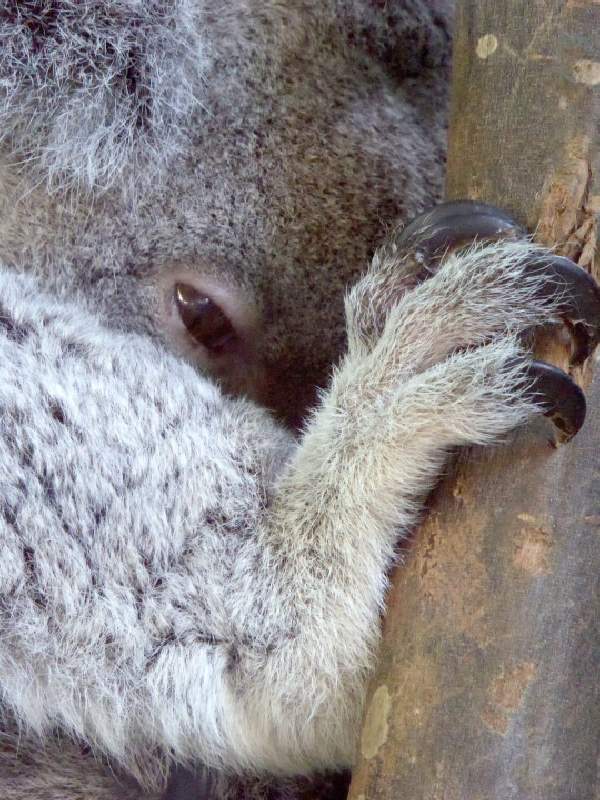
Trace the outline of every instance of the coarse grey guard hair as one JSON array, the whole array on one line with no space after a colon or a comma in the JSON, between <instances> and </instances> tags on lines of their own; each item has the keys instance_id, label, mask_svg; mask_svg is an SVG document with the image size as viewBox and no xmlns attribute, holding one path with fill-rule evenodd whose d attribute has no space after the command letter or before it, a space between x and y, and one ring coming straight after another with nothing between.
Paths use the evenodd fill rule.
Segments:
<instances>
[{"instance_id":1,"label":"coarse grey guard hair","mask_svg":"<svg viewBox=\"0 0 600 800\"><path fill-rule=\"evenodd\" d=\"M191 0L7 0L0 5L0 139L10 150L16 161L34 163L50 186L86 188L112 185L128 164L144 169L147 177L154 177L181 151L190 130L190 119L201 106L202 77L208 60L201 32L201 5Z\"/></svg>"}]
</instances>

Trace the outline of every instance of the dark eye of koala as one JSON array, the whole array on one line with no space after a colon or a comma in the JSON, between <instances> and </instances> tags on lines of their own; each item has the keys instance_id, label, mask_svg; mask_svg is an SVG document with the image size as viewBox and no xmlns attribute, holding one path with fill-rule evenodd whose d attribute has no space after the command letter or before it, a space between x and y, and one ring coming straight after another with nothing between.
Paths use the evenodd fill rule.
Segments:
<instances>
[{"instance_id":1,"label":"dark eye of koala","mask_svg":"<svg viewBox=\"0 0 600 800\"><path fill-rule=\"evenodd\" d=\"M237 337L234 329L230 321L219 306L209 297L188 284L182 283L176 283L174 289L174 298L179 315L189 334L195 341L213 352L218 353L223 351L235 341Z\"/></svg>"}]
</instances>

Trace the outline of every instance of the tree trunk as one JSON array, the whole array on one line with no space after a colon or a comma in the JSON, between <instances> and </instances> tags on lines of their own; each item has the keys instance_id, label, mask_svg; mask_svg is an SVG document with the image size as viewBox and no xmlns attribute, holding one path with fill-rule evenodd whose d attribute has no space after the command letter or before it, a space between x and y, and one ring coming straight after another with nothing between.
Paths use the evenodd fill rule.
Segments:
<instances>
[{"instance_id":1,"label":"tree trunk","mask_svg":"<svg viewBox=\"0 0 600 800\"><path fill-rule=\"evenodd\" d=\"M547 420L537 420L498 449L465 451L431 499L429 512L392 583L379 667L371 684L350 798L358 800L600 800L600 374L593 383L590 363L575 372L588 397L588 419L580 435L563 445ZM593 211L600 208L591 175L595 161L600 167L600 0L458 0L448 174L448 196L476 198L507 208L537 233L537 238L592 269L596 232ZM568 363L569 340L564 332L553 332L538 343L540 356L564 368Z\"/></svg>"}]
</instances>

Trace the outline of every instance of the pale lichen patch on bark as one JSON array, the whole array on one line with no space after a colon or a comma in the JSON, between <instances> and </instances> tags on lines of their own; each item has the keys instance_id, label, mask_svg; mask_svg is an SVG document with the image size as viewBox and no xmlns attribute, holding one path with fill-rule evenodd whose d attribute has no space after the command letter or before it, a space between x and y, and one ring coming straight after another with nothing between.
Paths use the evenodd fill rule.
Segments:
<instances>
[{"instance_id":1,"label":"pale lichen patch on bark","mask_svg":"<svg viewBox=\"0 0 600 800\"><path fill-rule=\"evenodd\" d=\"M388 731L388 720L391 707L391 698L387 686L383 685L377 688L372 697L367 710L363 726L361 741L361 748L362 756L366 759L374 758L383 744L387 741Z\"/></svg>"},{"instance_id":2,"label":"pale lichen patch on bark","mask_svg":"<svg viewBox=\"0 0 600 800\"><path fill-rule=\"evenodd\" d=\"M525 523L520 530L520 537L515 546L513 561L515 567L533 576L549 575L552 571L552 559L553 539L548 527L540 521L528 514L518 514L518 518Z\"/></svg>"},{"instance_id":3,"label":"pale lichen patch on bark","mask_svg":"<svg viewBox=\"0 0 600 800\"><path fill-rule=\"evenodd\" d=\"M489 691L489 701L482 715L482 720L487 727L496 733L504 736L507 732L514 714L521 707L528 687L535 676L537 671L536 665L532 662L522 662L509 669L503 669L501 673L491 684Z\"/></svg>"},{"instance_id":4,"label":"pale lichen patch on bark","mask_svg":"<svg viewBox=\"0 0 600 800\"><path fill-rule=\"evenodd\" d=\"M576 82L592 86L600 84L600 63L598 62L584 59L576 61L573 67L573 74Z\"/></svg>"},{"instance_id":5,"label":"pale lichen patch on bark","mask_svg":"<svg viewBox=\"0 0 600 800\"><path fill-rule=\"evenodd\" d=\"M498 49L498 38L493 34L485 34L478 39L476 49L477 56L481 59L485 59L492 55Z\"/></svg>"}]
</instances>

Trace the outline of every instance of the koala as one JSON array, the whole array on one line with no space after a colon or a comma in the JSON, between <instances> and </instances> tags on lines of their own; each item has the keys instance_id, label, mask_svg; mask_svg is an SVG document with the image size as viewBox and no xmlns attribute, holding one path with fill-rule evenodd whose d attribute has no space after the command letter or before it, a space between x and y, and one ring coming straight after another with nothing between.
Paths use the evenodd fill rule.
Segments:
<instances>
[{"instance_id":1,"label":"koala","mask_svg":"<svg viewBox=\"0 0 600 800\"><path fill-rule=\"evenodd\" d=\"M9 0L0 7L0 409L0 536L4 556L0 571L1 796L106 800L162 797L176 798L342 796L344 779L315 788L311 776L349 769L377 643L388 574L398 538L410 530L451 449L464 444L490 444L536 413L548 413L572 436L584 422L585 398L565 374L530 359L520 334L534 326L567 319L576 335L575 360L581 360L597 342L598 288L580 269L532 245L508 215L480 204L457 203L419 215L441 198L452 4L443 0L304 0L293 3L204 0Z\"/></svg>"},{"instance_id":2,"label":"koala","mask_svg":"<svg viewBox=\"0 0 600 800\"><path fill-rule=\"evenodd\" d=\"M408 531L452 447L493 442L540 410L553 416L570 436L582 425L585 409L583 394L564 372L529 359L517 335L531 326L570 318L576 325L579 358L599 339L600 291L591 277L570 262L518 239L460 249L465 232L501 237L518 228L498 211L465 202L441 207L422 217L376 254L370 269L346 297L348 348L299 439L250 399L229 397L211 380L143 334L112 332L77 305L45 295L32 277L4 271L0 278L2 529L0 673L3 702L19 722L42 737L60 728L156 789L170 762L200 763L222 771L293 775L350 767L387 584L398 532ZM434 274L406 290L425 270ZM443 318L444 336L435 335Z\"/></svg>"},{"instance_id":3,"label":"koala","mask_svg":"<svg viewBox=\"0 0 600 800\"><path fill-rule=\"evenodd\" d=\"M443 175L451 5L445 1L383 4L366 0L282 3L211 0L15 0L0 7L0 127L5 148L0 164L0 254L7 266L36 273L52 292L84 301L113 328L147 333L219 380L226 391L248 395L297 428L345 345L343 298L345 287L358 277L391 226L405 222L440 198ZM222 349L190 332L171 300L176 282L214 300L232 327L232 347Z\"/></svg>"}]
</instances>

